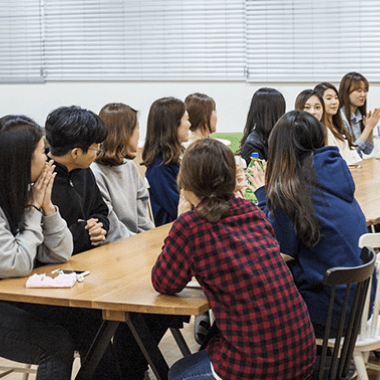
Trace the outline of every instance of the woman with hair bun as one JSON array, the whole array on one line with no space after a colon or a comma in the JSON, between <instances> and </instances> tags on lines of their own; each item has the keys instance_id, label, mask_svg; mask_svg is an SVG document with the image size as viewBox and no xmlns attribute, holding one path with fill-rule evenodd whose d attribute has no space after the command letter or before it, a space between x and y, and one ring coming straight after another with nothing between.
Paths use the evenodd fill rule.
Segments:
<instances>
[{"instance_id":1,"label":"woman with hair bun","mask_svg":"<svg viewBox=\"0 0 380 380\"><path fill-rule=\"evenodd\" d=\"M194 275L209 301L219 330L207 344L206 349L180 360L169 370L169 380L189 379L219 379L240 380L258 378L285 380L310 379L315 358L315 345L314 334L306 306L295 285L289 270L281 255L273 230L262 212L250 201L234 197L236 167L233 152L217 139L202 139L194 142L184 154L178 178L178 185L181 190L181 199L178 212L178 218L173 224L152 272L153 287L160 293L173 294L181 291Z\"/></svg>"}]
</instances>

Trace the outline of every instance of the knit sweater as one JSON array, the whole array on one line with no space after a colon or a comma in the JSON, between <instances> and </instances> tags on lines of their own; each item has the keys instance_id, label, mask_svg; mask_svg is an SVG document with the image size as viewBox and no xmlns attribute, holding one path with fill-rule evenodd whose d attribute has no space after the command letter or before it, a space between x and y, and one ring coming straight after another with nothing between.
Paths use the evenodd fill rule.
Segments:
<instances>
[{"instance_id":1,"label":"knit sweater","mask_svg":"<svg viewBox=\"0 0 380 380\"><path fill-rule=\"evenodd\" d=\"M147 206L149 199L149 194L144 181L138 171L133 161L125 159L123 164L118 166L108 166L94 162L91 166L101 193L103 198L107 205L109 210L108 218L110 222L110 228L106 240L108 242L118 240L129 236L133 234L145 231L154 228L154 225L149 218L147 211Z\"/></svg>"}]
</instances>

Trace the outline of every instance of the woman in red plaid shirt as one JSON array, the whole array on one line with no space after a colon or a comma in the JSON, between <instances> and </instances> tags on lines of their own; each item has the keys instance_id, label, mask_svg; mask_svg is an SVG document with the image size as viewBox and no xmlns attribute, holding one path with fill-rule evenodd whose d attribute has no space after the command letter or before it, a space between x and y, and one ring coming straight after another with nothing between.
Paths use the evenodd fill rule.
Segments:
<instances>
[{"instance_id":1,"label":"woman in red plaid shirt","mask_svg":"<svg viewBox=\"0 0 380 380\"><path fill-rule=\"evenodd\" d=\"M157 291L167 294L173 294L181 291L195 275L213 310L219 332L208 344L206 349L179 361L169 371L169 380L190 379L221 379L226 380L259 379L297 380L310 378L315 358L315 339L307 308L294 283L291 274L282 258L272 228L261 211L252 202L234 197L236 170L233 152L215 139L203 139L195 142L187 150L183 158L178 179L181 195L177 219L174 223L152 272L153 285Z\"/></svg>"}]
</instances>

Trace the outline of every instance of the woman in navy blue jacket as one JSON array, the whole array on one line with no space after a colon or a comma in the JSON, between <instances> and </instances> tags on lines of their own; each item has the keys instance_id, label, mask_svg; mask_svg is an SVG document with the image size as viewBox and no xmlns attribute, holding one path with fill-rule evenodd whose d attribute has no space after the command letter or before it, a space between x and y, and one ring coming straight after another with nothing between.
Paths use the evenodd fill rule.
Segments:
<instances>
[{"instance_id":1,"label":"woman in navy blue jacket","mask_svg":"<svg viewBox=\"0 0 380 380\"><path fill-rule=\"evenodd\" d=\"M255 193L259 201L258 205L264 212L273 226L282 252L293 257L291 268L296 283L307 305L317 335L324 330L329 300L329 288L322 285L322 280L327 269L338 266L342 267L362 265L358 243L359 237L367 231L365 217L354 197L355 187L351 174L346 163L340 155L337 147L325 146L326 136L326 129L315 117L304 111L293 111L284 115L275 126L269 138L269 156L265 175L256 163L249 178L255 189ZM336 312L343 299L344 290L336 292Z\"/></svg>"},{"instance_id":2,"label":"woman in navy blue jacket","mask_svg":"<svg viewBox=\"0 0 380 380\"><path fill-rule=\"evenodd\" d=\"M150 195L153 214L156 227L171 222L177 218L177 209L179 200L179 196L176 181L179 170L180 157L184 149L181 144L188 141L190 124L188 115L185 105L181 100L171 97L167 97L156 100L152 105L149 112L148 118L146 138L142 157L143 163L147 168L146 174L150 187Z\"/></svg>"}]
</instances>

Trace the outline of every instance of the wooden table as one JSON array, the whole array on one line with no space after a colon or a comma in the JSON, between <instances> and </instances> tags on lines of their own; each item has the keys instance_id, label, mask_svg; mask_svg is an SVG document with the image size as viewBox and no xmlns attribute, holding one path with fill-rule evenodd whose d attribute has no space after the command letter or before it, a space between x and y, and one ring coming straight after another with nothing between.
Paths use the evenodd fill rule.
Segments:
<instances>
[{"instance_id":1,"label":"wooden table","mask_svg":"<svg viewBox=\"0 0 380 380\"><path fill-rule=\"evenodd\" d=\"M370 158L360 162L360 168L351 168L350 171L353 177L356 187L355 196L366 218L367 226L373 226L376 224L380 223L380 160L374 158Z\"/></svg>"},{"instance_id":2,"label":"wooden table","mask_svg":"<svg viewBox=\"0 0 380 380\"><path fill-rule=\"evenodd\" d=\"M104 323L92 350L84 362L78 374L76 379L88 379L92 370L94 369L111 337L120 322L127 322L146 357L158 378L166 378L168 367L156 344L150 340L145 324L138 313L170 314L175 315L198 315L207 311L209 307L206 297L200 289L185 289L177 295L171 296L158 294L153 288L151 281L151 270L161 250L164 240L172 224L168 224L157 228L125 239L102 246L72 257L69 263L58 265L49 265L35 269L32 273L46 273L58 268L77 270L88 270L92 273L85 278L84 283L76 283L73 288L65 289L29 289L25 287L26 278L0 280L0 299L3 300L72 307L76 307L102 310Z\"/></svg>"}]
</instances>

